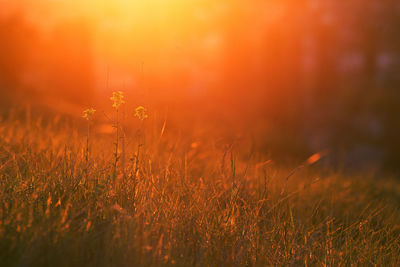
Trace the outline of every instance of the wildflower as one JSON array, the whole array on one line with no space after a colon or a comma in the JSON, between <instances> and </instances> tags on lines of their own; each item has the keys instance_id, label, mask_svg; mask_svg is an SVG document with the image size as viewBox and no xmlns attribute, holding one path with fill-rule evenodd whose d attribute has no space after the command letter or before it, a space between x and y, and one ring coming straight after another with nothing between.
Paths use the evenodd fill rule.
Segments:
<instances>
[{"instance_id":1,"label":"wildflower","mask_svg":"<svg viewBox=\"0 0 400 267\"><path fill-rule=\"evenodd\" d=\"M113 103L112 107L116 109L118 109L121 105L125 103L126 102L122 99L124 98L123 92L119 91L115 92L114 91L111 98L110 98L113 102Z\"/></svg>"},{"instance_id":2,"label":"wildflower","mask_svg":"<svg viewBox=\"0 0 400 267\"><path fill-rule=\"evenodd\" d=\"M83 113L83 116L81 116L89 121L92 117L96 111L95 109L91 108L90 109L86 109Z\"/></svg>"},{"instance_id":3,"label":"wildflower","mask_svg":"<svg viewBox=\"0 0 400 267\"><path fill-rule=\"evenodd\" d=\"M136 108L135 112L135 116L139 119L143 121L144 119L148 118L147 111L143 106L140 106Z\"/></svg>"}]
</instances>

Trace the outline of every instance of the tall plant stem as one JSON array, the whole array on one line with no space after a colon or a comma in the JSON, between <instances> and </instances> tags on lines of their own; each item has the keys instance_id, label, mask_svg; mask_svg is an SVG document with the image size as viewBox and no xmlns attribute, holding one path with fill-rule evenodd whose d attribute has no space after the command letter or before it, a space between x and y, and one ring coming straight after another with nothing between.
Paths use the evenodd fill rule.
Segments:
<instances>
[{"instance_id":1,"label":"tall plant stem","mask_svg":"<svg viewBox=\"0 0 400 267\"><path fill-rule=\"evenodd\" d=\"M114 173L113 177L115 181L117 174L117 166L119 158L118 156L119 142L119 111L120 110L116 109L116 122L115 126L116 130L115 150L114 155L115 160L114 161Z\"/></svg>"},{"instance_id":2,"label":"tall plant stem","mask_svg":"<svg viewBox=\"0 0 400 267\"><path fill-rule=\"evenodd\" d=\"M89 158L89 146L90 130L90 123L88 120L87 128L87 132L86 147L86 156L85 154L86 158L85 158L86 160L86 166L88 166Z\"/></svg>"}]
</instances>

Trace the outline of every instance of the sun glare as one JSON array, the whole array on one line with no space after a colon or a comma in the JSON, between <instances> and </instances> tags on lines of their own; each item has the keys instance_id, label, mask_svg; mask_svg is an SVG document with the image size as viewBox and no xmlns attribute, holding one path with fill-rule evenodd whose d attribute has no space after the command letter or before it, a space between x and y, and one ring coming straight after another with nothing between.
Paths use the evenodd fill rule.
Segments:
<instances>
[{"instance_id":1,"label":"sun glare","mask_svg":"<svg viewBox=\"0 0 400 267\"><path fill-rule=\"evenodd\" d=\"M400 266L400 138L400 90L399 1L321 0L0 0L0 266L231 266Z\"/></svg>"}]
</instances>

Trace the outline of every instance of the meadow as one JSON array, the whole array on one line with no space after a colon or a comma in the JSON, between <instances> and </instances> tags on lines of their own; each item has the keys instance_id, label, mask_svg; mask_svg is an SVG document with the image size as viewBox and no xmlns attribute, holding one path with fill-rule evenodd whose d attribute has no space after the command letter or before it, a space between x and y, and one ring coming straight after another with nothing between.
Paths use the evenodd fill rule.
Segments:
<instances>
[{"instance_id":1,"label":"meadow","mask_svg":"<svg viewBox=\"0 0 400 267\"><path fill-rule=\"evenodd\" d=\"M201 125L190 129L177 130L179 126L171 125L164 113L158 116L144 108L132 109L127 120L116 119L118 108L124 104L121 95L113 95L114 111L106 117L110 126L106 132L98 118L103 116L100 111L87 110L83 118L66 118L55 115L8 115L0 121L0 265L5 266L354 266L398 266L400 262L400 183L394 177L365 173L349 174L319 165L318 156L307 158L302 163L285 166L277 164L265 154L251 148L251 140L241 139L231 142L218 139L219 131L210 132Z\"/></svg>"}]
</instances>

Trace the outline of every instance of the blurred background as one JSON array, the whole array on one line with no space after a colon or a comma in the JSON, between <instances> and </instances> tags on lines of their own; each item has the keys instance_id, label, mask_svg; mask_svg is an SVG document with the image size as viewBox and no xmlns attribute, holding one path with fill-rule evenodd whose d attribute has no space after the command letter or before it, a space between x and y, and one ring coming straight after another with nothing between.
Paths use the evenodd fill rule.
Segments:
<instances>
[{"instance_id":1,"label":"blurred background","mask_svg":"<svg viewBox=\"0 0 400 267\"><path fill-rule=\"evenodd\" d=\"M343 164L349 168L375 167L383 170L400 171L400 2L396 0L349 0L345 1L329 0L257 0L249 1L229 0L145 0L0 0L0 80L1 112L5 117L13 106L46 107L60 113L80 115L83 109L89 106L109 105L110 92L118 90L124 91L133 104L144 104L151 110L169 110L169 116L182 116L181 121L190 125L194 116L224 128L228 132L236 132L238 128L253 138L259 150L268 152L277 157L300 157L321 151L330 155L332 164Z\"/></svg>"}]
</instances>

